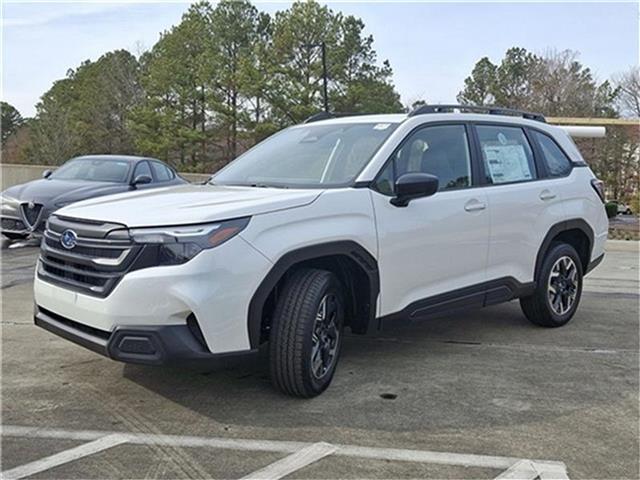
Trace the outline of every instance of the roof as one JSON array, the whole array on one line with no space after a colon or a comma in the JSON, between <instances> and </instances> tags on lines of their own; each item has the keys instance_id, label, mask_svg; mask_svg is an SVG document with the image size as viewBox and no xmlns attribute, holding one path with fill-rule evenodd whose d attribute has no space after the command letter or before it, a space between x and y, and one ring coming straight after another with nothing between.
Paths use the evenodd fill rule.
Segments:
<instances>
[{"instance_id":1,"label":"roof","mask_svg":"<svg viewBox=\"0 0 640 480\"><path fill-rule=\"evenodd\" d=\"M123 161L134 162L142 160L155 160L157 159L147 157L128 155L97 154L92 155L83 155L72 158L75 159L91 159L109 161Z\"/></svg>"}]
</instances>

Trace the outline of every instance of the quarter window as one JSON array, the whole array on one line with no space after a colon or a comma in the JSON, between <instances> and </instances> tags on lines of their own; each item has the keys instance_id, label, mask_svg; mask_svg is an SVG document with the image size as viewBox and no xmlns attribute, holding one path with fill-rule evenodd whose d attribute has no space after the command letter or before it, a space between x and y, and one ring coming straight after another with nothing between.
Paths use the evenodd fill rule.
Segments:
<instances>
[{"instance_id":1,"label":"quarter window","mask_svg":"<svg viewBox=\"0 0 640 480\"><path fill-rule=\"evenodd\" d=\"M427 173L437 176L439 180L439 190L444 190L469 187L471 183L471 171L469 147L465 127L461 125L442 125L426 127L412 133L393 156L391 160L380 174L376 182L377 190L384 194L392 194L394 185L396 179L406 173Z\"/></svg>"},{"instance_id":2,"label":"quarter window","mask_svg":"<svg viewBox=\"0 0 640 480\"><path fill-rule=\"evenodd\" d=\"M478 125L477 127L487 183L492 184L499 184L529 181L536 178L536 173L532 150L522 128L512 127Z\"/></svg>"},{"instance_id":3,"label":"quarter window","mask_svg":"<svg viewBox=\"0 0 640 480\"><path fill-rule=\"evenodd\" d=\"M571 169L571 161L564 153L553 139L547 135L534 130L533 135L538 143L542 151L544 161L550 176L563 176L569 173Z\"/></svg>"}]
</instances>

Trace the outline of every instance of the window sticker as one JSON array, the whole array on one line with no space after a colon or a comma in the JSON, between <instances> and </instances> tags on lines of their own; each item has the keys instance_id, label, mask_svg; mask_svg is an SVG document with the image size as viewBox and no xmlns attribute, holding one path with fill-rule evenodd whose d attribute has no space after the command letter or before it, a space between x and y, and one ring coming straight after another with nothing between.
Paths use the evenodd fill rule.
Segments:
<instances>
[{"instance_id":1,"label":"window sticker","mask_svg":"<svg viewBox=\"0 0 640 480\"><path fill-rule=\"evenodd\" d=\"M391 126L391 124L389 123L378 123L380 124L376 124L373 128L375 130L385 130Z\"/></svg>"},{"instance_id":2,"label":"window sticker","mask_svg":"<svg viewBox=\"0 0 640 480\"><path fill-rule=\"evenodd\" d=\"M499 145L483 144L482 148L493 183L506 183L532 179L533 177L524 147L520 144L508 145Z\"/></svg>"}]
</instances>

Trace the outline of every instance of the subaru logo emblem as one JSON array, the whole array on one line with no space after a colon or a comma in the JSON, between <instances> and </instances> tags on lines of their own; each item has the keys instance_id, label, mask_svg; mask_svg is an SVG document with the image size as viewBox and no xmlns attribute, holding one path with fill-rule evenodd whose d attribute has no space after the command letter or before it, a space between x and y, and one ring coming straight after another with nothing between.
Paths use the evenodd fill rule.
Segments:
<instances>
[{"instance_id":1,"label":"subaru logo emblem","mask_svg":"<svg viewBox=\"0 0 640 480\"><path fill-rule=\"evenodd\" d=\"M61 245L66 249L73 249L77 244L77 234L72 230L68 229L63 232L60 239Z\"/></svg>"}]
</instances>

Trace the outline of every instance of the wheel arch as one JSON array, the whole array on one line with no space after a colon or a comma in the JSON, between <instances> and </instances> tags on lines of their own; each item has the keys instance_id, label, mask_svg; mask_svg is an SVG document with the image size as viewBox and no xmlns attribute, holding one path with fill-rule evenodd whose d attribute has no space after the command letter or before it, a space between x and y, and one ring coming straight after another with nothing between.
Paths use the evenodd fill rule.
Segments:
<instances>
[{"instance_id":1,"label":"wheel arch","mask_svg":"<svg viewBox=\"0 0 640 480\"><path fill-rule=\"evenodd\" d=\"M258 348L265 340L265 328L269 326L270 317L276 302L279 288L292 272L300 268L319 268L331 271L342 281L349 296L347 303L350 310L351 328L355 333L364 333L376 328L376 308L380 285L377 261L363 246L353 241L337 241L303 247L286 253L275 263L254 293L249 305L248 318L248 332L251 349Z\"/></svg>"},{"instance_id":2,"label":"wheel arch","mask_svg":"<svg viewBox=\"0 0 640 480\"><path fill-rule=\"evenodd\" d=\"M539 273L546 254L554 241L562 241L574 247L579 255L584 273L588 271L592 251L594 243L594 232L590 225L583 219L572 219L557 223L550 228L543 241L537 255L535 264L534 279L537 283Z\"/></svg>"}]
</instances>

